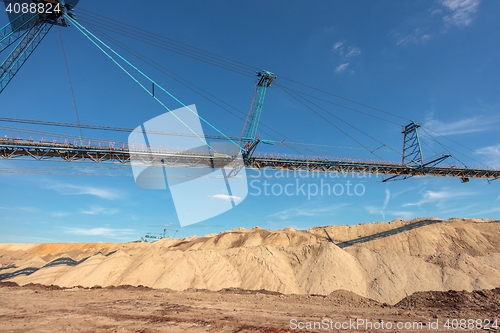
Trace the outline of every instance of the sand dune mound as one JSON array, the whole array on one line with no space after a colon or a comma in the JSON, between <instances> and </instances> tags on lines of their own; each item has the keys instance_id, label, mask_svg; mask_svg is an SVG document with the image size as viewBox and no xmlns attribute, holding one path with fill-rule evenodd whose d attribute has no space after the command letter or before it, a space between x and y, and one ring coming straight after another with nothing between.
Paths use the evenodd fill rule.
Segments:
<instances>
[{"instance_id":1,"label":"sand dune mound","mask_svg":"<svg viewBox=\"0 0 500 333\"><path fill-rule=\"evenodd\" d=\"M378 301L393 304L418 291L474 290L500 288L500 221L453 219L445 221L432 218L408 221L396 220L391 222L349 226L316 227L309 230L286 229L273 231L256 228L248 230L240 228L215 235L182 239L166 239L153 243L103 244L74 244L0 245L0 280L16 282L21 285L32 283L69 287L81 285L85 287L130 285L177 290L197 289L218 290L226 289L265 290L287 294L333 295L341 290Z\"/></svg>"},{"instance_id":2,"label":"sand dune mound","mask_svg":"<svg viewBox=\"0 0 500 333\"><path fill-rule=\"evenodd\" d=\"M253 247L261 245L269 245L275 247L284 247L297 246L305 244L315 244L324 239L324 235L320 236L314 234L308 231L300 231L290 228L286 228L285 230L271 231L256 227L249 230L239 228L231 231L223 232L217 235L209 235L199 238L181 241L172 245L173 248L182 251L204 249L225 249L245 247ZM169 242L169 240L162 240L162 242Z\"/></svg>"}]
</instances>

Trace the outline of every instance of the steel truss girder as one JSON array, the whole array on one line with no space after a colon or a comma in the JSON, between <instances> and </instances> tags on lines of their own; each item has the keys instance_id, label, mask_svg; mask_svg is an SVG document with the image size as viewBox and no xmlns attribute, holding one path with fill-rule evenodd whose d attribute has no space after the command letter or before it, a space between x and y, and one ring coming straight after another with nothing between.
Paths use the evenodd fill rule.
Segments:
<instances>
[{"instance_id":1,"label":"steel truss girder","mask_svg":"<svg viewBox=\"0 0 500 333\"><path fill-rule=\"evenodd\" d=\"M19 39L25 36L29 31L30 27L36 24L37 20L36 21L37 14L32 15L34 16L21 15L7 26L0 30L0 53L6 49L11 45L15 43Z\"/></svg>"},{"instance_id":2,"label":"steel truss girder","mask_svg":"<svg viewBox=\"0 0 500 333\"><path fill-rule=\"evenodd\" d=\"M409 125L405 126L402 133L404 134L403 154L402 155L402 165L406 165L421 166L424 164L422 151L419 137L418 132L419 124L412 121Z\"/></svg>"},{"instance_id":3,"label":"steel truss girder","mask_svg":"<svg viewBox=\"0 0 500 333\"><path fill-rule=\"evenodd\" d=\"M0 158L9 159L34 159L39 161L43 161L51 159L61 159L68 162L77 162L90 161L98 163L107 162L123 164L137 163L148 164L152 166L158 165L171 166L206 167L213 168L221 168L231 163L234 159L229 156L225 157L224 156L202 155L184 154L176 152L156 152L130 151L126 149L106 148L97 149L82 147L56 147L48 145L44 146L35 146L23 144L8 144L4 145L0 145Z\"/></svg>"},{"instance_id":4,"label":"steel truss girder","mask_svg":"<svg viewBox=\"0 0 500 333\"><path fill-rule=\"evenodd\" d=\"M51 29L52 25L47 23L38 23L33 27L32 27L17 46L0 66L0 93L3 91L16 74Z\"/></svg>"},{"instance_id":5,"label":"steel truss girder","mask_svg":"<svg viewBox=\"0 0 500 333\"><path fill-rule=\"evenodd\" d=\"M334 172L351 173L374 174L404 176L404 177L421 176L451 177L462 178L483 178L487 179L500 177L500 170L474 169L467 169L447 167L415 167L403 166L396 164L385 164L354 162L326 161L303 160L297 159L255 157L248 160L247 166L257 169L271 168L277 170L303 171L318 172Z\"/></svg>"},{"instance_id":6,"label":"steel truss girder","mask_svg":"<svg viewBox=\"0 0 500 333\"><path fill-rule=\"evenodd\" d=\"M0 144L0 158L9 159L33 159L42 161L52 159L60 159L70 162L80 162L89 161L98 163L107 162L123 164L138 163L148 164L152 166L187 167L199 167L220 168L228 166L234 161L234 157L226 155L217 156L198 154L186 154L175 152L161 152L131 151L121 148L92 148L76 146L72 147L61 147L49 144L23 143ZM305 171L314 172L334 172L391 175L406 177L421 176L452 177L464 179L469 178L475 178L496 179L500 178L500 170L427 166L416 167L393 164L358 162L350 162L327 160L294 159L278 157L252 157L245 160L246 167L257 169L270 168L276 170Z\"/></svg>"}]
</instances>

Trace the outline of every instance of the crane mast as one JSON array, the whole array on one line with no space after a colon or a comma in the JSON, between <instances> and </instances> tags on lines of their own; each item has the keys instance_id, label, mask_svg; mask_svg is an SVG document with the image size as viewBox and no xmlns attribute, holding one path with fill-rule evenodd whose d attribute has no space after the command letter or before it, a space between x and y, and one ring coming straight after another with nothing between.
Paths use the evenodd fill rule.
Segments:
<instances>
[{"instance_id":1,"label":"crane mast","mask_svg":"<svg viewBox=\"0 0 500 333\"><path fill-rule=\"evenodd\" d=\"M249 111L241 137L240 143L244 151L244 159L248 158L261 140L257 137L257 131L262 111L267 88L269 88L276 77L273 73L265 70L256 74L259 78L256 84L254 98Z\"/></svg>"},{"instance_id":2,"label":"crane mast","mask_svg":"<svg viewBox=\"0 0 500 333\"><path fill-rule=\"evenodd\" d=\"M69 26L64 18L64 14L72 16L72 9L79 0L73 0L71 5L69 1L57 0L33 0L30 2L7 0L4 3L9 17L10 23L0 29L0 53L4 51L16 42L20 40L4 61L0 65L0 94L4 90L26 61L32 54L50 30L54 24L65 27ZM23 5L26 5L27 11L23 11ZM18 14L24 12L26 14Z\"/></svg>"}]
</instances>

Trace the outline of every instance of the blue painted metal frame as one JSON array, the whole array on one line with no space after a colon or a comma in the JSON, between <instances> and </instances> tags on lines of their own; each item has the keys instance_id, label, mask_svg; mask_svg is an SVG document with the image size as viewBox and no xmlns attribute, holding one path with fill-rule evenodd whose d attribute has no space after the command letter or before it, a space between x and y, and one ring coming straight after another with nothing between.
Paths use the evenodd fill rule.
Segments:
<instances>
[{"instance_id":1,"label":"blue painted metal frame","mask_svg":"<svg viewBox=\"0 0 500 333\"><path fill-rule=\"evenodd\" d=\"M0 31L0 53L6 49L28 33L29 27L35 25L37 21L38 14L29 17L25 15L18 16L17 18L3 27Z\"/></svg>"},{"instance_id":2,"label":"blue painted metal frame","mask_svg":"<svg viewBox=\"0 0 500 333\"><path fill-rule=\"evenodd\" d=\"M51 29L52 25L47 23L43 23L33 27L18 44L14 50L10 54L7 58L0 66L0 93L2 92L17 73L36 48Z\"/></svg>"},{"instance_id":3,"label":"blue painted metal frame","mask_svg":"<svg viewBox=\"0 0 500 333\"><path fill-rule=\"evenodd\" d=\"M0 66L0 92L1 94L20 69L51 29L53 25L68 27L69 25L63 16L66 15L73 18L73 9L78 0L67 1L63 0L58 0L63 9L61 13L57 14L53 13L49 14L36 14L31 16L24 14L15 18L0 30L0 52L2 52L17 41L21 39L17 45L10 53ZM39 0L35 2L43 3L47 1Z\"/></svg>"},{"instance_id":4,"label":"blue painted metal frame","mask_svg":"<svg viewBox=\"0 0 500 333\"><path fill-rule=\"evenodd\" d=\"M263 71L256 74L260 78L256 85L254 99L250 110L246 120L243 132L241 139L241 142L255 142L257 138L257 131L261 115L266 92L269 87L273 81L276 77L274 74L268 71Z\"/></svg>"},{"instance_id":5,"label":"blue painted metal frame","mask_svg":"<svg viewBox=\"0 0 500 333\"><path fill-rule=\"evenodd\" d=\"M402 165L411 166L421 166L424 164L423 160L423 156L418 133L419 124L413 121L411 123L405 126L402 132L404 135L404 139L402 159Z\"/></svg>"}]
</instances>

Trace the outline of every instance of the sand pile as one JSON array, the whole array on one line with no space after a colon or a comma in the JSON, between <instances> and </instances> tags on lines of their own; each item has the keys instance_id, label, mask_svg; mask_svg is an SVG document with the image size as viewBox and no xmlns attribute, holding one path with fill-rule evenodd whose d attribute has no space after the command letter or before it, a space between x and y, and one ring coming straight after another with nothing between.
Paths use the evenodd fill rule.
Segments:
<instances>
[{"instance_id":1,"label":"sand pile","mask_svg":"<svg viewBox=\"0 0 500 333\"><path fill-rule=\"evenodd\" d=\"M410 221L397 220L387 223L377 223L353 226L332 226L301 231L290 229L272 231L256 228L250 230L238 229L214 235L184 239L167 239L152 243L108 244L53 244L31 245L0 245L0 280L13 281L21 285L31 283L52 284L64 287L80 286L142 285L154 288L166 288L175 290L198 289L220 290L225 288L262 289L288 294L314 294L327 295L338 290L347 290L358 295L393 304L418 291L474 290L500 288L500 221L454 219L443 221L436 219L419 219ZM23 274L22 269L34 270Z\"/></svg>"}]
</instances>

